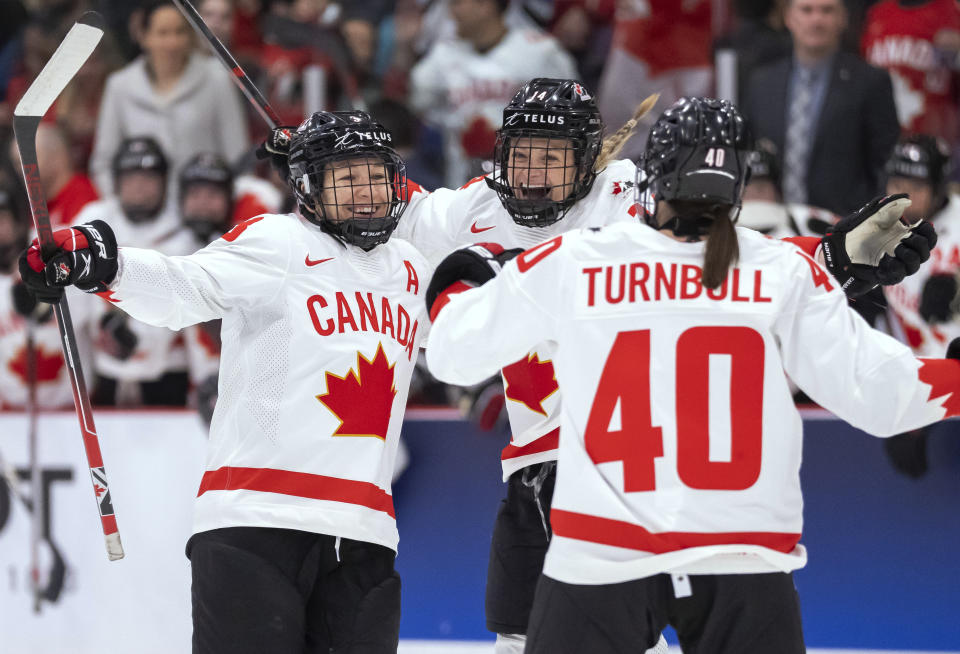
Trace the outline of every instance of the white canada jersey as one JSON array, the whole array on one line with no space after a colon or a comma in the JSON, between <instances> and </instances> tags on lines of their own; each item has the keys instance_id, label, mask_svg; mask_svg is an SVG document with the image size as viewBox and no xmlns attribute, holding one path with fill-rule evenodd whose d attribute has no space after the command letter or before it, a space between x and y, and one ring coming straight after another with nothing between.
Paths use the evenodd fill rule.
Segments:
<instances>
[{"instance_id":1,"label":"white canada jersey","mask_svg":"<svg viewBox=\"0 0 960 654\"><path fill-rule=\"evenodd\" d=\"M95 341L93 359L95 370L100 374L113 379L135 381L155 381L167 372L184 371L189 367L183 334L156 327L137 321L129 321L127 326L137 339L136 348L128 358L122 359L113 356L108 348ZM177 215L166 209L155 219L145 223L134 223L126 217L116 196L89 203L76 217L75 225L99 219L109 223L119 245L127 247L149 248L167 255L183 255L193 253L197 248L197 243L191 232L179 225ZM113 310L108 303L98 302L94 319L97 323L107 311Z\"/></svg>"},{"instance_id":2,"label":"white canada jersey","mask_svg":"<svg viewBox=\"0 0 960 654\"><path fill-rule=\"evenodd\" d=\"M570 79L577 77L575 62L554 38L539 30L510 29L498 44L486 52L480 53L467 41L456 39L437 42L411 72L410 105L428 121L441 127L443 131L446 174L444 183L451 188L459 186L476 173L471 171L471 158L464 146L474 141L480 146L489 145L492 152L494 132L501 125L503 109L526 82L537 77Z\"/></svg>"},{"instance_id":3,"label":"white canada jersey","mask_svg":"<svg viewBox=\"0 0 960 654\"><path fill-rule=\"evenodd\" d=\"M111 289L118 306L143 322L175 329L221 317L222 350L218 400L211 424L207 468L199 489L194 525L195 532L233 526L257 526L296 529L350 538L396 548L398 539L390 483L411 373L425 325L424 291L431 272L422 256L408 244L395 239L368 252L343 244L295 214L258 216L244 222L193 255L169 257L153 251L121 248L119 275Z\"/></svg>"},{"instance_id":4,"label":"white canada jersey","mask_svg":"<svg viewBox=\"0 0 960 654\"><path fill-rule=\"evenodd\" d=\"M430 194L414 193L409 207L398 228L398 236L405 238L426 255L434 266L454 249L479 242L497 243L505 248L528 248L544 240L573 229L639 220L634 204L634 181L637 169L629 160L617 160L599 173L589 194L574 205L560 221L546 227L534 228L517 225L502 205L496 193L486 185L483 177L477 178L458 190L440 189ZM505 366L502 371L509 422L513 437L501 455L504 482L516 471L527 466L556 459L561 400L553 367L553 347L542 342L517 361Z\"/></svg>"},{"instance_id":5,"label":"white canada jersey","mask_svg":"<svg viewBox=\"0 0 960 654\"><path fill-rule=\"evenodd\" d=\"M948 204L931 219L937 233L937 245L931 252L930 259L921 266L917 273L907 277L897 285L882 287L893 318L890 322L897 337L909 345L918 356L943 356L951 340L960 336L960 321L956 317L947 323L929 324L918 313L924 285L932 274L960 275L960 195L950 194Z\"/></svg>"},{"instance_id":6,"label":"white canada jersey","mask_svg":"<svg viewBox=\"0 0 960 654\"><path fill-rule=\"evenodd\" d=\"M558 236L528 251L506 265L497 280L453 296L434 322L426 357L432 373L445 382L471 385L542 340L556 344L554 363L563 397L558 474L551 512L553 535L543 573L562 582L581 584L616 583L670 571L698 574L750 573L793 570L804 565L800 479L802 423L791 396L784 372L818 403L857 427L880 436L900 433L960 412L960 361L915 359L907 347L871 328L847 306L846 297L829 273L802 250L739 227L740 261L717 290L700 286L704 244L679 242L644 225L621 224Z\"/></svg>"},{"instance_id":7,"label":"white canada jersey","mask_svg":"<svg viewBox=\"0 0 960 654\"><path fill-rule=\"evenodd\" d=\"M12 296L14 275L1 275L0 280L0 408L23 408L27 406L29 392L29 362L27 344L28 323L14 308ZM55 319L51 316L48 321L35 326L33 335L36 353L37 406L44 409L70 408L75 404L68 370L63 355L60 333ZM78 350L82 358L90 349L88 334L89 309L92 304L102 302L78 291L68 290L68 300L71 319L78 342ZM89 370L89 361L82 361L83 369Z\"/></svg>"}]
</instances>

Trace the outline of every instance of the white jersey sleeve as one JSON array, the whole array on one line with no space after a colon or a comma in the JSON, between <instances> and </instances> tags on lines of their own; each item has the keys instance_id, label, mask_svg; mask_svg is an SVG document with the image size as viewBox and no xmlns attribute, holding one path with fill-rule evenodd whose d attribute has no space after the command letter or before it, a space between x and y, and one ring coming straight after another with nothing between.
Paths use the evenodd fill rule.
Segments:
<instances>
[{"instance_id":1,"label":"white jersey sleeve","mask_svg":"<svg viewBox=\"0 0 960 654\"><path fill-rule=\"evenodd\" d=\"M291 263L292 239L286 234L284 216L263 215L239 224L222 237L192 255L168 257L155 251L124 247L120 251L120 271L111 288L111 299L120 302L121 308L132 316L149 324L177 329L190 325L222 317L228 305L253 308L270 300L279 290Z\"/></svg>"},{"instance_id":2,"label":"white jersey sleeve","mask_svg":"<svg viewBox=\"0 0 960 654\"><path fill-rule=\"evenodd\" d=\"M931 389L928 384L932 370L921 371L921 363L908 348L894 339L872 328L849 307L844 294L830 275L806 255L798 252L798 261L794 261L795 295L786 304L792 310L781 315L774 325L774 334L778 337L784 369L791 379L816 402L852 425L877 436L887 436L911 430L943 418L939 403L930 403ZM940 366L932 360L923 368Z\"/></svg>"}]
</instances>

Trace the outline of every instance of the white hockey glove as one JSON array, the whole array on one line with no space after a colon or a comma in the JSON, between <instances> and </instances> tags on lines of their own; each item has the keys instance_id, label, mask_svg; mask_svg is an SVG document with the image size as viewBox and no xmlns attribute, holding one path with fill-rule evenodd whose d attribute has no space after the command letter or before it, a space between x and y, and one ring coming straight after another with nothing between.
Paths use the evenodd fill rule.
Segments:
<instances>
[{"instance_id":1,"label":"white hockey glove","mask_svg":"<svg viewBox=\"0 0 960 654\"><path fill-rule=\"evenodd\" d=\"M902 220L903 211L911 205L906 193L874 198L858 211L842 219L828 231L822 240L824 260L827 268L838 281L848 297L860 296L878 285L892 285L915 273L929 257L937 239L936 233L931 224L925 220L911 226Z\"/></svg>"}]
</instances>

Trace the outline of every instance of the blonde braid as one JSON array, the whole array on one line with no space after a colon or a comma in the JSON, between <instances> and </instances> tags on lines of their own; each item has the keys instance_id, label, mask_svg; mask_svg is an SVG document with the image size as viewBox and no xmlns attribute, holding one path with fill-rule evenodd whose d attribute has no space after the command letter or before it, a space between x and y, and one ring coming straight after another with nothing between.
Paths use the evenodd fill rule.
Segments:
<instances>
[{"instance_id":1,"label":"blonde braid","mask_svg":"<svg viewBox=\"0 0 960 654\"><path fill-rule=\"evenodd\" d=\"M637 126L638 121L650 112L660 97L660 93L654 93L642 101L637 107L632 117L612 135L604 140L594 167L595 172L601 172L612 161L617 157L623 147L633 134Z\"/></svg>"}]
</instances>

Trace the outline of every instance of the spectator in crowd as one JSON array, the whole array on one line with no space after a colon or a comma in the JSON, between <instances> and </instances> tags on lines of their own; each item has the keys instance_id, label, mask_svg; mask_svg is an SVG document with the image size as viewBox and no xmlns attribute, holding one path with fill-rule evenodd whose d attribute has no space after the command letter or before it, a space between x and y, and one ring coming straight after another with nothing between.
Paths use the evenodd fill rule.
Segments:
<instances>
[{"instance_id":1,"label":"spectator in crowd","mask_svg":"<svg viewBox=\"0 0 960 654\"><path fill-rule=\"evenodd\" d=\"M39 175L47 200L47 206L52 226L57 227L72 224L78 213L89 203L98 200L99 196L92 182L85 172L76 169L72 159L68 132L56 124L42 123L37 129L36 142ZM9 155L15 166L19 168L19 154L14 142L11 142Z\"/></svg>"},{"instance_id":2,"label":"spectator in crowd","mask_svg":"<svg viewBox=\"0 0 960 654\"><path fill-rule=\"evenodd\" d=\"M600 79L611 45L616 2L612 0L556 0L548 29L562 46L575 57L580 79L590 88L599 88Z\"/></svg>"},{"instance_id":3,"label":"spectator in crowd","mask_svg":"<svg viewBox=\"0 0 960 654\"><path fill-rule=\"evenodd\" d=\"M482 172L481 161L491 159L503 108L527 80L536 77L572 78L576 76L574 61L555 39L539 31L511 29L503 19L509 0L451 0L449 7L457 27L457 39L437 42L412 71L410 105L425 121L441 128L444 134L445 186L455 188Z\"/></svg>"},{"instance_id":4,"label":"spectator in crowd","mask_svg":"<svg viewBox=\"0 0 960 654\"><path fill-rule=\"evenodd\" d=\"M955 148L960 138L960 81L957 65L957 41L960 37L960 5L954 0L884 0L872 6L867 13L862 40L863 55L870 64L887 70L891 76L899 121L905 133L924 133L942 138Z\"/></svg>"},{"instance_id":5,"label":"spectator in crowd","mask_svg":"<svg viewBox=\"0 0 960 654\"><path fill-rule=\"evenodd\" d=\"M947 184L950 174L950 158L947 142L925 134L913 134L901 139L887 165L887 193L909 193L912 204L905 214L907 220L929 219L934 225L938 235L937 245L918 272L901 283L883 289L892 317L890 321L893 334L912 348L917 357L936 356L942 352L951 339L960 335L960 307L957 302L957 276L960 272L960 196L949 191ZM914 478L922 476L927 470L926 447L926 429L919 429L892 438L884 444L891 461L900 472Z\"/></svg>"},{"instance_id":6,"label":"spectator in crowd","mask_svg":"<svg viewBox=\"0 0 960 654\"><path fill-rule=\"evenodd\" d=\"M188 361L182 337L179 333L133 320L110 304L92 296L82 296L96 305L95 321L99 326L94 358L96 381L93 403L105 405L153 405L182 406L186 404L188 385ZM77 217L75 224L97 220L104 220L127 246L155 249L169 255L185 255L197 250L198 244L190 231L183 229L177 217L174 203L167 203L169 163L157 140L141 136L123 140L112 160L112 185L117 193L87 206Z\"/></svg>"},{"instance_id":7,"label":"spectator in crowd","mask_svg":"<svg viewBox=\"0 0 960 654\"><path fill-rule=\"evenodd\" d=\"M710 93L713 76L711 47L713 10L711 0L692 0L684 2L673 0L618 1L614 21L613 41L598 91L600 110L608 124L619 125L627 121L640 101L651 94L660 93L660 104L669 105L683 96L701 96ZM638 138L627 143L622 153L624 157L634 159L642 153L644 139ZM649 127L654 117L650 116L642 122L641 136Z\"/></svg>"},{"instance_id":8,"label":"spectator in crowd","mask_svg":"<svg viewBox=\"0 0 960 654\"><path fill-rule=\"evenodd\" d=\"M141 17L143 55L108 78L100 109L91 167L93 178L102 193L113 192L111 161L121 141L132 136L150 135L155 138L167 154L173 167L178 170L191 156L200 151L216 152L230 161L238 160L248 147L247 127L241 99L227 72L219 61L193 50L192 30L175 6L167 0L154 0L144 8Z\"/></svg>"},{"instance_id":9,"label":"spectator in crowd","mask_svg":"<svg viewBox=\"0 0 960 654\"><path fill-rule=\"evenodd\" d=\"M793 54L754 72L747 87L744 112L752 124L756 136L770 139L782 154L782 185L784 200L789 203L809 204L843 215L857 209L882 190L883 167L899 135L899 130L889 74L867 64L858 56L840 51L840 43L847 24L847 14L843 0L788 0L785 12L785 23L793 38Z\"/></svg>"},{"instance_id":10,"label":"spectator in crowd","mask_svg":"<svg viewBox=\"0 0 960 654\"><path fill-rule=\"evenodd\" d=\"M443 169L436 163L441 156L431 157L428 149L430 144L422 138L422 125L416 116L403 102L391 99L382 99L370 105L370 113L391 132L395 148L406 164L408 178L415 181L424 188L433 190L442 186ZM438 146L437 155L441 154Z\"/></svg>"}]
</instances>

